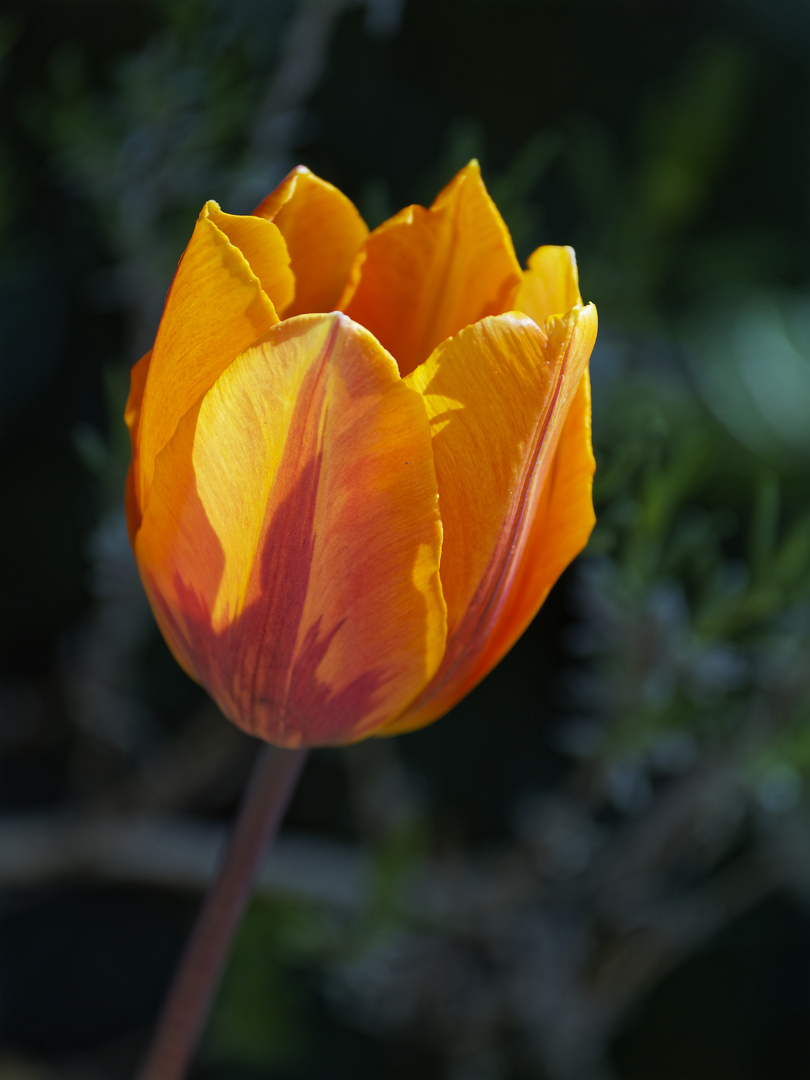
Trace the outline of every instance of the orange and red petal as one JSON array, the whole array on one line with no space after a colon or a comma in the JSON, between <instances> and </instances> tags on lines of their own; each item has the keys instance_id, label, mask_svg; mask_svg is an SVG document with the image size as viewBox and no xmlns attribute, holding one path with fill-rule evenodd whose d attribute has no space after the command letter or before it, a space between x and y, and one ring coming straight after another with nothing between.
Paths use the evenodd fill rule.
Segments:
<instances>
[{"instance_id":1,"label":"orange and red petal","mask_svg":"<svg viewBox=\"0 0 810 1080\"><path fill-rule=\"evenodd\" d=\"M592 491L595 462L592 451L590 385L587 369L583 374L563 426L551 466L542 488L540 499L523 549L518 560L508 598L491 638L477 664L483 672L489 671L504 656L526 629L562 572L585 547L595 524Z\"/></svg>"},{"instance_id":2,"label":"orange and red petal","mask_svg":"<svg viewBox=\"0 0 810 1080\"><path fill-rule=\"evenodd\" d=\"M430 418L444 536L440 574L448 613L447 649L438 673L418 699L384 730L389 733L421 726L448 711L494 666L536 612L548 591L549 581L581 547L592 523L588 486L592 469L589 430L584 421L585 398L577 398L596 332L596 310L591 306L548 321L542 328L518 312L483 320L445 343L405 381L421 392ZM562 457L566 482L576 473L577 492L573 500L579 520L570 527L558 517L569 508L564 492L549 496L549 484L556 485L555 461L566 418L575 399L578 403ZM550 530L546 549L545 526Z\"/></svg>"},{"instance_id":3,"label":"orange and red petal","mask_svg":"<svg viewBox=\"0 0 810 1080\"><path fill-rule=\"evenodd\" d=\"M403 377L415 369L445 339L486 316L500 314L510 309L523 278L508 231L484 186L477 163L467 165L439 195L429 210L419 206L410 206L371 233L357 256L347 288L339 306L372 332L397 361Z\"/></svg>"},{"instance_id":4,"label":"orange and red petal","mask_svg":"<svg viewBox=\"0 0 810 1080\"><path fill-rule=\"evenodd\" d=\"M232 363L194 408L187 412L156 464L155 477L135 547L140 570L162 628L179 662L202 682L232 721L269 741L288 746L339 743L362 737L401 711L421 691L437 669L444 651L446 622L438 570L442 535L428 421L421 396L400 381L394 361L364 329L338 314L292 318L279 325Z\"/></svg>"},{"instance_id":5,"label":"orange and red petal","mask_svg":"<svg viewBox=\"0 0 810 1080\"><path fill-rule=\"evenodd\" d=\"M279 313L285 317L311 312L329 312L337 307L355 257L368 234L368 229L353 203L335 187L316 176L302 165L293 170L255 210L254 215L271 221L279 228L286 242L296 283L294 300L287 306L276 305Z\"/></svg>"}]
</instances>

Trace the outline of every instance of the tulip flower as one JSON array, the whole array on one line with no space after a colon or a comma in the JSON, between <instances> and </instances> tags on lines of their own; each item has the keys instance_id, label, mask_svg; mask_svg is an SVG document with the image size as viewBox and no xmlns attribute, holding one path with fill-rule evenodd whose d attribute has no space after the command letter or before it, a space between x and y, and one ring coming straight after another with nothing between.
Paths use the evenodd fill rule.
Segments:
<instances>
[{"instance_id":1,"label":"tulip flower","mask_svg":"<svg viewBox=\"0 0 810 1080\"><path fill-rule=\"evenodd\" d=\"M203 208L171 286L152 350L134 367L126 417L133 445L126 497L129 530L140 574L162 633L182 667L205 687L228 718L253 735L287 748L340 743L415 729L443 715L490 671L529 624L563 569L585 545L593 524L588 362L596 334L596 309L581 302L572 249L542 246L520 267L508 232L473 162L459 173L428 208L410 206L370 233L349 199L304 168L296 168L250 216L229 215L211 201Z\"/></svg>"}]
</instances>

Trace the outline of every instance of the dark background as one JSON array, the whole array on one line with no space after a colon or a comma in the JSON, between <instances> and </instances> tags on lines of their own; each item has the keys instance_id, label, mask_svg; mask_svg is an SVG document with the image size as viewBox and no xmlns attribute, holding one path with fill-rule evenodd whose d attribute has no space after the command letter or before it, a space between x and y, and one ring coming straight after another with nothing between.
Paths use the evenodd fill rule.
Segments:
<instances>
[{"instance_id":1,"label":"dark background","mask_svg":"<svg viewBox=\"0 0 810 1080\"><path fill-rule=\"evenodd\" d=\"M0 1080L111 1080L131 1075L256 750L177 668L153 627L127 546L120 499L128 449L121 419L130 365L151 343L168 283L203 201L215 197L228 212L248 212L299 160L345 190L372 226L411 201L427 202L474 155L524 258L542 242L576 246L583 295L598 305L601 331L592 362L599 523L586 553L567 573L513 654L453 713L421 733L313 755L232 957L194 1073L201 1080L435 1077L450 1080L785 1080L810 1079L810 663L810 291L810 10L802 0L366 0L4 1L0 25Z\"/></svg>"}]
</instances>

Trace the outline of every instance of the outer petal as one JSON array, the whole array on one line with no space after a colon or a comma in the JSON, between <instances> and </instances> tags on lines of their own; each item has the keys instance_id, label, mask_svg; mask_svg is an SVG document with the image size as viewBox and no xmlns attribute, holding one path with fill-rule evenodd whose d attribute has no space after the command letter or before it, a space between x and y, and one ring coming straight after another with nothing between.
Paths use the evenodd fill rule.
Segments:
<instances>
[{"instance_id":1,"label":"outer petal","mask_svg":"<svg viewBox=\"0 0 810 1080\"><path fill-rule=\"evenodd\" d=\"M436 719L466 694L500 659L540 606L554 578L582 545L592 525L592 507L581 491L592 471L584 397L577 396L596 334L596 310L591 306L548 321L542 329L526 317L516 313L484 320L444 344L405 381L421 391L430 417L444 535L440 575L448 610L448 643L443 663L429 686L401 717L385 727L385 734L417 727ZM562 430L574 398L578 401L560 458L556 456ZM576 492L563 492L557 484L574 479ZM558 515L571 510L578 520L564 521Z\"/></svg>"},{"instance_id":2,"label":"outer petal","mask_svg":"<svg viewBox=\"0 0 810 1080\"><path fill-rule=\"evenodd\" d=\"M134 452L136 445L141 406L151 359L151 349L132 366L130 373L130 389L125 408L124 417L130 436L131 446Z\"/></svg>"},{"instance_id":3,"label":"outer petal","mask_svg":"<svg viewBox=\"0 0 810 1080\"><path fill-rule=\"evenodd\" d=\"M285 307L276 305L284 317L309 312L324 312L334 310L337 306L355 257L368 233L368 229L352 202L336 188L313 174L303 166L298 166L256 209L253 214L271 221L280 229L288 247L296 284L294 301Z\"/></svg>"},{"instance_id":4,"label":"outer petal","mask_svg":"<svg viewBox=\"0 0 810 1080\"><path fill-rule=\"evenodd\" d=\"M151 349L134 364L130 373L130 390L125 408L124 419L130 435L131 451L131 458L127 473L125 488L125 512L130 541L134 543L134 537L140 524L141 516L135 489L135 464L138 454L139 423L142 400L151 359Z\"/></svg>"},{"instance_id":5,"label":"outer petal","mask_svg":"<svg viewBox=\"0 0 810 1080\"><path fill-rule=\"evenodd\" d=\"M587 369L583 374L564 422L555 454L541 491L536 512L530 526L523 549L517 557L508 596L488 644L476 663L476 682L502 659L529 625L562 572L585 547L596 520L591 499L595 461L592 452L590 382Z\"/></svg>"},{"instance_id":6,"label":"outer petal","mask_svg":"<svg viewBox=\"0 0 810 1080\"><path fill-rule=\"evenodd\" d=\"M245 256L213 219L229 227L234 220L220 213L215 204L209 202L203 209L171 285L153 349L139 417L138 455L135 461L134 494L142 514L153 473L155 458L173 434L181 417L213 383L235 357L279 320L274 305ZM284 241L277 229L269 223L262 223L265 239L280 260L284 256ZM244 240L249 231L236 227L234 233ZM252 255L260 245L255 235L250 245ZM257 259L261 273L265 273L266 260Z\"/></svg>"},{"instance_id":7,"label":"outer petal","mask_svg":"<svg viewBox=\"0 0 810 1080\"><path fill-rule=\"evenodd\" d=\"M522 278L509 233L482 182L477 161L465 167L439 195L429 210L416 206L410 206L372 232L358 256L350 280L339 306L373 333L396 358L403 376L409 374L445 339L486 316L503 313L511 308Z\"/></svg>"},{"instance_id":8,"label":"outer petal","mask_svg":"<svg viewBox=\"0 0 810 1080\"><path fill-rule=\"evenodd\" d=\"M364 329L337 314L287 319L236 360L182 422L158 460L150 498L135 545L139 567L163 631L179 661L202 682L230 718L252 733L287 746L344 742L360 737L402 710L435 673L445 646L445 615L438 570L442 534L429 427L422 398L400 381L394 361Z\"/></svg>"},{"instance_id":9,"label":"outer petal","mask_svg":"<svg viewBox=\"0 0 810 1080\"><path fill-rule=\"evenodd\" d=\"M569 247L542 246L529 257L528 268L523 274L523 278L515 303L515 308L529 315L538 325L542 325L551 315L561 315L582 304L578 282L578 274L574 250Z\"/></svg>"}]
</instances>

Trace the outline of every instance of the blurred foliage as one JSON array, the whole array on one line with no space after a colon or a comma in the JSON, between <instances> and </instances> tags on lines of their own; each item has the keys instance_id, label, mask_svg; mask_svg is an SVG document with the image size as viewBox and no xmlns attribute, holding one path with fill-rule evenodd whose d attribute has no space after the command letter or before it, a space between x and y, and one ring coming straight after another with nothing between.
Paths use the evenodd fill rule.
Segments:
<instances>
[{"instance_id":1,"label":"blurred foliage","mask_svg":"<svg viewBox=\"0 0 810 1080\"><path fill-rule=\"evenodd\" d=\"M765 462L772 462L781 472L802 474L807 468L810 446L806 419L810 412L810 315L806 297L802 293L774 295L765 291L727 301L715 310L697 315L691 332L687 330L688 358L698 389L711 410L744 446Z\"/></svg>"},{"instance_id":2,"label":"blurred foliage","mask_svg":"<svg viewBox=\"0 0 810 1080\"><path fill-rule=\"evenodd\" d=\"M637 104L631 154L623 154L600 125L584 120L574 128L570 144L571 178L580 196L583 212L582 232L588 237L581 258L585 258L595 294L636 327L655 317L666 289L694 289L686 266L701 258L691 242L690 227L701 217L712 197L718 173L724 168L741 128L750 74L745 50L729 40L705 38L695 44L670 83L656 88Z\"/></svg>"},{"instance_id":3,"label":"blurred foliage","mask_svg":"<svg viewBox=\"0 0 810 1080\"><path fill-rule=\"evenodd\" d=\"M601 431L606 462L595 487L600 520L591 547L611 556L594 562L581 589L583 604L605 605L586 633L602 620L603 641L587 648L606 650L609 669L592 706L605 715L609 753L642 754L673 730L699 738L704 748L741 745L751 752L772 754L786 733L807 730L810 686L800 663L810 609L810 511L799 503L782 514L780 476L742 451L690 395L637 381L600 405L609 414ZM756 747L746 746L749 727L760 728Z\"/></svg>"},{"instance_id":4,"label":"blurred foliage","mask_svg":"<svg viewBox=\"0 0 810 1080\"><path fill-rule=\"evenodd\" d=\"M206 1052L214 1060L239 1060L260 1066L276 1065L300 1053L305 1042L303 1009L300 992L296 994L284 961L297 963L324 944L316 921L309 913L276 904L262 904L258 902L251 906L240 933L238 944L230 960L226 981L220 996L220 1003L206 1036Z\"/></svg>"},{"instance_id":5,"label":"blurred foliage","mask_svg":"<svg viewBox=\"0 0 810 1080\"><path fill-rule=\"evenodd\" d=\"M810 863L810 506L808 499L810 364L808 137L802 109L810 88L807 11L800 2L475 0L461 18L451 0L144 0L111 10L91 0L17 0L0 21L0 428L3 504L14 508L0 541L0 798L10 820L24 810L93 822L152 815L165 829L162 861L141 848L106 858L172 905L161 867L184 859L170 844L174 819L191 814L203 825L233 812L252 750L175 667L151 625L129 553L119 504L129 445L121 422L129 366L150 343L173 268L206 198L244 213L300 159L353 196L372 227L409 201L428 202L466 160L476 156L523 259L541 242L575 245L584 295L598 304L601 331L593 360L597 527L587 550L501 667L449 716L423 733L314 756L292 810L291 825L313 844L304 899L270 891L254 901L230 962L196 1071L200 1078L414 1076L459 1080L790 1080L807 1072ZM133 1070L181 916L128 890L91 899L92 920L132 940L117 1014L100 979L103 946L70 952L83 913L80 857L69 902L44 873L10 889L0 917L0 960L15 994L0 992L0 1076L122 1076ZM65 960L43 1003L27 942L47 939Z\"/></svg>"}]
</instances>

